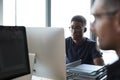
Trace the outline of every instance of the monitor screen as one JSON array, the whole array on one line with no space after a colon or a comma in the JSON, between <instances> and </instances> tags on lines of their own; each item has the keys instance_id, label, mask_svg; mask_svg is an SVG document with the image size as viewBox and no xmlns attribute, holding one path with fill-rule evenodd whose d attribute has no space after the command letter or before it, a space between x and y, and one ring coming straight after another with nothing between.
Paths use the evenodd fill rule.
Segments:
<instances>
[{"instance_id":1,"label":"monitor screen","mask_svg":"<svg viewBox=\"0 0 120 80\"><path fill-rule=\"evenodd\" d=\"M46 28L40 27L27 27L26 29L28 44L28 49L30 53L36 53L36 59L35 61L33 75L45 78L47 78L55 80L66 80L66 67L65 50L65 44L64 33L64 29L62 28L44 27Z\"/></svg>"},{"instance_id":2,"label":"monitor screen","mask_svg":"<svg viewBox=\"0 0 120 80\"><path fill-rule=\"evenodd\" d=\"M9 80L23 75L31 73L30 72L29 62L28 51L27 45L26 32L25 27L19 26L0 26L0 80Z\"/></svg>"}]
</instances>

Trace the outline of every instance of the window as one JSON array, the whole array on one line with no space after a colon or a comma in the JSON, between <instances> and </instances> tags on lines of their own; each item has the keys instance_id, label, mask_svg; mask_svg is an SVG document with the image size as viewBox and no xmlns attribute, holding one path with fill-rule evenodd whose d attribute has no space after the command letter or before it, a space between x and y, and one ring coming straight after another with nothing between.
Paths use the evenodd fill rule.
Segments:
<instances>
[{"instance_id":1,"label":"window","mask_svg":"<svg viewBox=\"0 0 120 80\"><path fill-rule=\"evenodd\" d=\"M17 25L21 26L20 25L28 27L33 27L35 26L40 27L44 27L45 25L45 0L11 0L13 1L9 0L4 0L4 15L3 20L4 18L3 23L5 25Z\"/></svg>"},{"instance_id":2,"label":"window","mask_svg":"<svg viewBox=\"0 0 120 80\"><path fill-rule=\"evenodd\" d=\"M3 0L3 25L15 25L15 0Z\"/></svg>"},{"instance_id":3,"label":"window","mask_svg":"<svg viewBox=\"0 0 120 80\"><path fill-rule=\"evenodd\" d=\"M44 27L45 25L45 0L17 0L16 4L17 6L16 5L17 9L16 11L17 13L17 25L25 25L27 27L36 27L34 26L40 27Z\"/></svg>"},{"instance_id":4,"label":"window","mask_svg":"<svg viewBox=\"0 0 120 80\"><path fill-rule=\"evenodd\" d=\"M51 7L51 26L54 27L64 27L65 31L65 37L66 37L70 36L70 32L68 27L70 26L70 22L71 18L75 15L82 15L87 19L87 23L86 28L87 26L87 32L85 33L85 37L86 35L89 39L90 37L90 29L89 31L90 25L89 21L90 17L89 19L90 15L90 0L52 0L51 3L52 4Z\"/></svg>"}]
</instances>

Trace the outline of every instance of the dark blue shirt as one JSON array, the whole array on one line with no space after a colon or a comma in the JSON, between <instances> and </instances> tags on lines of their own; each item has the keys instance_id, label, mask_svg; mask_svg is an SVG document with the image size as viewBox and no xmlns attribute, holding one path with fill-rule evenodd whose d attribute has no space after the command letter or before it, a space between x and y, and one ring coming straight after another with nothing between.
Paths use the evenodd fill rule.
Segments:
<instances>
[{"instance_id":1,"label":"dark blue shirt","mask_svg":"<svg viewBox=\"0 0 120 80\"><path fill-rule=\"evenodd\" d=\"M71 37L69 37L65 39L66 43L66 63L68 63L79 60L80 58L82 61L82 63L87 64L93 64L93 59L98 57L102 57L102 55L100 51L96 48L96 42L91 40L87 38L84 38L84 41L77 46L75 45Z\"/></svg>"},{"instance_id":2,"label":"dark blue shirt","mask_svg":"<svg viewBox=\"0 0 120 80\"><path fill-rule=\"evenodd\" d=\"M120 80L120 59L118 60L112 64L110 65L108 65L107 70L107 80Z\"/></svg>"}]
</instances>

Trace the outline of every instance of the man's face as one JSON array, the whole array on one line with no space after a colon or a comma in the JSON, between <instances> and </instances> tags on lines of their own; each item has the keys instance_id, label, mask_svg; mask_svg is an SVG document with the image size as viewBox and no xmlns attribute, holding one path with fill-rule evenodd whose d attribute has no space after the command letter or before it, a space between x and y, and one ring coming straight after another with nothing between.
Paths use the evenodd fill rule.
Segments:
<instances>
[{"instance_id":1,"label":"man's face","mask_svg":"<svg viewBox=\"0 0 120 80\"><path fill-rule=\"evenodd\" d=\"M71 23L71 27L70 28L73 40L81 40L83 36L84 30L85 27L83 26L81 22L72 21Z\"/></svg>"},{"instance_id":2,"label":"man's face","mask_svg":"<svg viewBox=\"0 0 120 80\"><path fill-rule=\"evenodd\" d=\"M115 34L114 30L115 32L114 25L114 18L113 17L108 15L107 12L109 11L105 10L105 8L103 6L104 0L95 0L95 2L92 8L92 13L95 18L95 20L92 24L91 28L92 32L94 32L98 37L99 44L100 48L106 50L113 49L114 44L115 40L114 39Z\"/></svg>"}]
</instances>

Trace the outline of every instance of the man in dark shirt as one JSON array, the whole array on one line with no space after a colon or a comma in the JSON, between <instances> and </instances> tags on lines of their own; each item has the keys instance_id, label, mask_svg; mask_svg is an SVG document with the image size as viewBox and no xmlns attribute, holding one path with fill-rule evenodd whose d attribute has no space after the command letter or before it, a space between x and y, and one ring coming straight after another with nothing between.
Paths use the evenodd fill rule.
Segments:
<instances>
[{"instance_id":1,"label":"man in dark shirt","mask_svg":"<svg viewBox=\"0 0 120 80\"><path fill-rule=\"evenodd\" d=\"M83 37L84 32L86 32L86 26L85 28L86 24L86 20L83 16L79 15L74 16L71 20L71 24L70 28L72 35L72 37L70 37L66 38L66 63L70 63L81 59L82 63L87 64L103 65L104 63L104 61L103 61L101 52L97 49L96 44L96 42L89 39L85 37Z\"/></svg>"},{"instance_id":2,"label":"man in dark shirt","mask_svg":"<svg viewBox=\"0 0 120 80\"><path fill-rule=\"evenodd\" d=\"M120 0L95 0L95 1L92 7L92 13L94 17L95 21L92 23L91 30L93 32L98 36L99 46L101 49L106 50L115 50L117 55L118 55L119 58L120 56ZM110 65L108 65L107 70L107 80L120 80L120 59L117 60L117 61Z\"/></svg>"}]
</instances>

